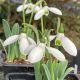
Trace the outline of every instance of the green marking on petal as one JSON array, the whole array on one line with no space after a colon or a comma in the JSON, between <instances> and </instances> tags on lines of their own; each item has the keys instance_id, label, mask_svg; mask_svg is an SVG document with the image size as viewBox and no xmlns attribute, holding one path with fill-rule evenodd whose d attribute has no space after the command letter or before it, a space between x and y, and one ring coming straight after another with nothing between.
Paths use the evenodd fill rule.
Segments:
<instances>
[{"instance_id":1,"label":"green marking on petal","mask_svg":"<svg viewBox=\"0 0 80 80\"><path fill-rule=\"evenodd\" d=\"M56 38L55 43L56 46L61 46L62 44L60 39L58 38Z\"/></svg>"},{"instance_id":2,"label":"green marking on petal","mask_svg":"<svg viewBox=\"0 0 80 80\"><path fill-rule=\"evenodd\" d=\"M49 14L49 12L46 8L45 13L45 15L48 16Z\"/></svg>"}]
</instances>

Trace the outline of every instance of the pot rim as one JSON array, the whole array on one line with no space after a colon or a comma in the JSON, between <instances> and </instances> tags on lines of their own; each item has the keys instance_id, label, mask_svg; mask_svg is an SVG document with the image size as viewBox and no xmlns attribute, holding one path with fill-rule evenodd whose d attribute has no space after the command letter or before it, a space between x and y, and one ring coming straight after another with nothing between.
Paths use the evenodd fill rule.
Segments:
<instances>
[{"instance_id":1,"label":"pot rim","mask_svg":"<svg viewBox=\"0 0 80 80\"><path fill-rule=\"evenodd\" d=\"M10 63L3 63L2 67L3 66L19 66L24 67L25 66L30 67L34 67L34 65L32 64L27 63L29 64L23 64L25 63L20 64Z\"/></svg>"}]
</instances>

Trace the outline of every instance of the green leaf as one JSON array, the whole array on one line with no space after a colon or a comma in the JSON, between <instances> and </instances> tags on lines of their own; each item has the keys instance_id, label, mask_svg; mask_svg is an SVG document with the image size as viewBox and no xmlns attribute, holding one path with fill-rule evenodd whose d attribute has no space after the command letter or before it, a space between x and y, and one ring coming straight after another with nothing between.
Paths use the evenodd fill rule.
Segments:
<instances>
[{"instance_id":1,"label":"green leaf","mask_svg":"<svg viewBox=\"0 0 80 80\"><path fill-rule=\"evenodd\" d=\"M54 72L53 67L54 65L52 63L51 68L51 80L55 80Z\"/></svg>"},{"instance_id":2,"label":"green leaf","mask_svg":"<svg viewBox=\"0 0 80 80\"><path fill-rule=\"evenodd\" d=\"M68 65L68 61L63 61L65 62L60 62L61 66L60 69L61 67L60 71L61 69L60 73L61 71L61 78L63 76L66 70Z\"/></svg>"},{"instance_id":3,"label":"green leaf","mask_svg":"<svg viewBox=\"0 0 80 80\"><path fill-rule=\"evenodd\" d=\"M19 24L17 23L13 25L12 31L12 35L16 35L19 34Z\"/></svg>"},{"instance_id":4,"label":"green leaf","mask_svg":"<svg viewBox=\"0 0 80 80\"><path fill-rule=\"evenodd\" d=\"M15 43L11 45L11 50L12 60L14 60L14 59L19 57L20 54L19 53L18 42L15 42ZM18 23L15 23L13 26L12 31L12 35L18 35L19 33L19 27Z\"/></svg>"},{"instance_id":5,"label":"green leaf","mask_svg":"<svg viewBox=\"0 0 80 80\"><path fill-rule=\"evenodd\" d=\"M35 26L28 24L25 25L32 29L35 33L37 39L37 43L41 42L39 40L39 36L37 28Z\"/></svg>"},{"instance_id":6,"label":"green leaf","mask_svg":"<svg viewBox=\"0 0 80 80\"><path fill-rule=\"evenodd\" d=\"M59 72L58 74L59 70L58 64L60 64L56 61L55 61L51 64L53 64L53 68L55 79L56 80L57 80L58 76Z\"/></svg>"},{"instance_id":7,"label":"green leaf","mask_svg":"<svg viewBox=\"0 0 80 80\"><path fill-rule=\"evenodd\" d=\"M14 59L19 57L20 54L19 53L18 42L15 42L15 43L8 46L8 52L7 57L7 61L9 61L13 62ZM19 34L19 25L17 23L13 25L15 26L12 27L12 31L10 37L11 35L15 35ZM9 24L5 21L4 22L9 26L7 28L9 29L5 29L7 30L11 29L10 28ZM6 30L6 33L5 34L8 32Z\"/></svg>"},{"instance_id":8,"label":"green leaf","mask_svg":"<svg viewBox=\"0 0 80 80\"><path fill-rule=\"evenodd\" d=\"M49 70L46 64L42 64L42 65L44 69L48 80L51 80L51 75Z\"/></svg>"},{"instance_id":9,"label":"green leaf","mask_svg":"<svg viewBox=\"0 0 80 80\"><path fill-rule=\"evenodd\" d=\"M41 67L41 66L40 62L36 62L38 63L35 63L34 67L35 73L35 80L42 80Z\"/></svg>"},{"instance_id":10,"label":"green leaf","mask_svg":"<svg viewBox=\"0 0 80 80\"><path fill-rule=\"evenodd\" d=\"M64 74L62 78L62 80L72 71L75 69L72 67L71 67L67 69Z\"/></svg>"},{"instance_id":11,"label":"green leaf","mask_svg":"<svg viewBox=\"0 0 80 80\"><path fill-rule=\"evenodd\" d=\"M3 19L2 24L3 22L3 27L6 39L7 38L10 36L11 36L11 32L10 27L7 21Z\"/></svg>"}]
</instances>

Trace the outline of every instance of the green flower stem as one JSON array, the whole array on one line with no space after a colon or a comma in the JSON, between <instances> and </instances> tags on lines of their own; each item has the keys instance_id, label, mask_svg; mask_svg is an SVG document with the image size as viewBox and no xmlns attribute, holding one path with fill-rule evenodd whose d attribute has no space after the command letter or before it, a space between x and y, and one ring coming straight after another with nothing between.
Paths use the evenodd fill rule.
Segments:
<instances>
[{"instance_id":1,"label":"green flower stem","mask_svg":"<svg viewBox=\"0 0 80 80\"><path fill-rule=\"evenodd\" d=\"M44 0L45 7L46 5L47 7L47 2Z\"/></svg>"},{"instance_id":2,"label":"green flower stem","mask_svg":"<svg viewBox=\"0 0 80 80\"><path fill-rule=\"evenodd\" d=\"M10 1L11 0L7 0L8 4L8 15L7 13L8 17L7 15L7 20L10 21L11 11L10 13L11 9L10 6L11 8Z\"/></svg>"},{"instance_id":3,"label":"green flower stem","mask_svg":"<svg viewBox=\"0 0 80 80\"><path fill-rule=\"evenodd\" d=\"M31 24L33 16L33 12L32 11L30 19L29 24Z\"/></svg>"},{"instance_id":4,"label":"green flower stem","mask_svg":"<svg viewBox=\"0 0 80 80\"><path fill-rule=\"evenodd\" d=\"M27 1L28 0L24 0L23 5L23 14L22 12L23 16L23 23L26 23L25 22L25 12L24 7ZM23 31L24 32L26 32L26 28L25 24L22 26L24 26Z\"/></svg>"},{"instance_id":5,"label":"green flower stem","mask_svg":"<svg viewBox=\"0 0 80 80\"><path fill-rule=\"evenodd\" d=\"M57 29L57 35L59 33L60 23L60 18L58 16L58 20ZM59 49L59 46L56 46L57 49Z\"/></svg>"},{"instance_id":6,"label":"green flower stem","mask_svg":"<svg viewBox=\"0 0 80 80\"><path fill-rule=\"evenodd\" d=\"M40 0L35 4L38 5L44 1L45 0Z\"/></svg>"},{"instance_id":7,"label":"green flower stem","mask_svg":"<svg viewBox=\"0 0 80 80\"><path fill-rule=\"evenodd\" d=\"M35 32L37 40L37 44L39 44L40 43L38 31L36 28L35 26L34 28L34 26L30 24L24 23L24 25L28 26L30 28Z\"/></svg>"},{"instance_id":8,"label":"green flower stem","mask_svg":"<svg viewBox=\"0 0 80 80\"><path fill-rule=\"evenodd\" d=\"M44 28L43 21L43 17L41 17L41 30L43 34L44 32Z\"/></svg>"},{"instance_id":9,"label":"green flower stem","mask_svg":"<svg viewBox=\"0 0 80 80\"><path fill-rule=\"evenodd\" d=\"M29 0L30 3L32 3L32 0Z\"/></svg>"},{"instance_id":10,"label":"green flower stem","mask_svg":"<svg viewBox=\"0 0 80 80\"><path fill-rule=\"evenodd\" d=\"M58 16L58 20L57 29L57 35L59 33L60 23L60 18Z\"/></svg>"}]
</instances>

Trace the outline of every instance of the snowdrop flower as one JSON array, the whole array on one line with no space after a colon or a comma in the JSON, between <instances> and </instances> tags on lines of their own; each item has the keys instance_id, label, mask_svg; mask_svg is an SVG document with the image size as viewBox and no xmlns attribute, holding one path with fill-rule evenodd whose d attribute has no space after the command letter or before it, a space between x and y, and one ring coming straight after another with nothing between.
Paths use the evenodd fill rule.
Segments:
<instances>
[{"instance_id":1,"label":"snowdrop flower","mask_svg":"<svg viewBox=\"0 0 80 80\"><path fill-rule=\"evenodd\" d=\"M19 46L20 52L26 55L28 54L25 54L25 51L30 45L34 44L35 45L36 44L34 40L26 35L25 33L21 33L20 35L14 35L9 37L4 41L3 46L6 46L11 44L17 41L18 39L19 43Z\"/></svg>"},{"instance_id":2,"label":"snowdrop flower","mask_svg":"<svg viewBox=\"0 0 80 80\"><path fill-rule=\"evenodd\" d=\"M66 60L64 55L57 49L56 48L48 47L43 43L40 43L40 44L34 47L30 52L28 56L28 61L32 63L35 63L41 60L44 56L45 52L45 47L47 49L50 54L51 54L56 58L61 61L65 61Z\"/></svg>"},{"instance_id":3,"label":"snowdrop flower","mask_svg":"<svg viewBox=\"0 0 80 80\"><path fill-rule=\"evenodd\" d=\"M29 6L25 4L25 6L21 5L17 7L17 12L19 12L23 11L23 6L25 10L26 8Z\"/></svg>"},{"instance_id":4,"label":"snowdrop flower","mask_svg":"<svg viewBox=\"0 0 80 80\"><path fill-rule=\"evenodd\" d=\"M41 9L40 8L40 7L35 5L31 3L27 3L29 4L21 5L17 8L17 12L19 12L23 11L23 6L25 10L26 15L27 14L28 14L32 12L36 12Z\"/></svg>"},{"instance_id":5,"label":"snowdrop flower","mask_svg":"<svg viewBox=\"0 0 80 80\"><path fill-rule=\"evenodd\" d=\"M76 47L72 41L62 33L57 33L59 34L52 36L54 35L49 36L49 39L50 41L56 38L56 39L61 41L61 45L67 53L68 53L73 56L76 56L77 55L77 51Z\"/></svg>"},{"instance_id":6,"label":"snowdrop flower","mask_svg":"<svg viewBox=\"0 0 80 80\"><path fill-rule=\"evenodd\" d=\"M58 15L62 15L62 12L58 9L54 7L52 7L44 6L43 8L38 11L34 17L34 20L38 20L39 19L44 15L48 16L49 12L49 11Z\"/></svg>"},{"instance_id":7,"label":"snowdrop flower","mask_svg":"<svg viewBox=\"0 0 80 80\"><path fill-rule=\"evenodd\" d=\"M35 5L31 3L27 6L29 7L26 9L26 14L28 14L32 12L34 12L34 13L40 10L40 7Z\"/></svg>"}]
</instances>

